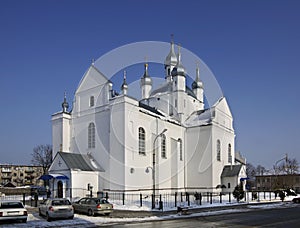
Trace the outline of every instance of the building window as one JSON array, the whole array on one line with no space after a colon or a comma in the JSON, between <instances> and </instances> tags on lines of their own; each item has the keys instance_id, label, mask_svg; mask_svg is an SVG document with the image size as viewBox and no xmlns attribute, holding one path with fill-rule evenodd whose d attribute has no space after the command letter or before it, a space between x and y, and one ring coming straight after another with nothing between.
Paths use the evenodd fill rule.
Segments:
<instances>
[{"instance_id":1,"label":"building window","mask_svg":"<svg viewBox=\"0 0 300 228\"><path fill-rule=\"evenodd\" d=\"M231 148L231 144L228 144L228 163L232 163L232 157Z\"/></svg>"},{"instance_id":2,"label":"building window","mask_svg":"<svg viewBox=\"0 0 300 228\"><path fill-rule=\"evenodd\" d=\"M94 105L94 96L91 96L90 99L90 107L93 107Z\"/></svg>"},{"instance_id":3,"label":"building window","mask_svg":"<svg viewBox=\"0 0 300 228\"><path fill-rule=\"evenodd\" d=\"M161 137L161 156L162 158L166 158L166 136L163 134Z\"/></svg>"},{"instance_id":4,"label":"building window","mask_svg":"<svg viewBox=\"0 0 300 228\"><path fill-rule=\"evenodd\" d=\"M94 123L90 123L88 127L88 148L95 148L95 125Z\"/></svg>"},{"instance_id":5,"label":"building window","mask_svg":"<svg viewBox=\"0 0 300 228\"><path fill-rule=\"evenodd\" d=\"M182 144L182 140L180 139L178 139L179 147L179 157L180 161L183 161L183 155Z\"/></svg>"},{"instance_id":6,"label":"building window","mask_svg":"<svg viewBox=\"0 0 300 228\"><path fill-rule=\"evenodd\" d=\"M139 128L139 137L138 135L139 139L139 154L144 155L145 155L145 132L144 128L140 127Z\"/></svg>"},{"instance_id":7,"label":"building window","mask_svg":"<svg viewBox=\"0 0 300 228\"><path fill-rule=\"evenodd\" d=\"M221 144L220 140L217 140L217 161L221 161Z\"/></svg>"}]
</instances>

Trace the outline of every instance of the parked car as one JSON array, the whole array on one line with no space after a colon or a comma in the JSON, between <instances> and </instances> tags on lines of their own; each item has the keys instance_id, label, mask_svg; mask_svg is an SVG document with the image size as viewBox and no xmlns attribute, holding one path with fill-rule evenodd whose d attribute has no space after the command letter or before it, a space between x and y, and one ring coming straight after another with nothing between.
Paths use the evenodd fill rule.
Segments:
<instances>
[{"instance_id":1,"label":"parked car","mask_svg":"<svg viewBox=\"0 0 300 228\"><path fill-rule=\"evenodd\" d=\"M101 214L108 215L113 212L113 205L106 200L107 199L95 198L89 198L85 197L87 198L82 198L78 201L74 202L73 205L75 213L84 213L89 215L90 216L94 216L98 214Z\"/></svg>"},{"instance_id":2,"label":"parked car","mask_svg":"<svg viewBox=\"0 0 300 228\"><path fill-rule=\"evenodd\" d=\"M300 197L295 197L297 198L293 198L292 202L296 203L300 203Z\"/></svg>"},{"instance_id":3,"label":"parked car","mask_svg":"<svg viewBox=\"0 0 300 228\"><path fill-rule=\"evenodd\" d=\"M20 201L15 201L11 200L13 201L0 201L0 221L9 220L19 220L22 222L26 223L28 214L27 211L24 206Z\"/></svg>"},{"instance_id":4,"label":"parked car","mask_svg":"<svg viewBox=\"0 0 300 228\"><path fill-rule=\"evenodd\" d=\"M74 217L74 211L73 207L71 203L68 199L62 198L54 198L52 199L47 199L41 202L39 206L39 215L42 216L46 216L47 221L51 221L52 219L61 218L66 218L73 219Z\"/></svg>"}]
</instances>

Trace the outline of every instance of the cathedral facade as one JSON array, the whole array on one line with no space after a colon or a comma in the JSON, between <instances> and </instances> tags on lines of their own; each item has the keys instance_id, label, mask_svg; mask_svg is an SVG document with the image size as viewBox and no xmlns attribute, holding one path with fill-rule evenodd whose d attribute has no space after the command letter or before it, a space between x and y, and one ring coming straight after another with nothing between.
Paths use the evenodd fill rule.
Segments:
<instances>
[{"instance_id":1,"label":"cathedral facade","mask_svg":"<svg viewBox=\"0 0 300 228\"><path fill-rule=\"evenodd\" d=\"M221 97L213 106L205 109L204 100L204 86L201 80L199 68L195 68L196 76L190 88L186 82L187 74L181 60L180 47L176 54L174 44L171 41L169 53L166 57L164 62L165 78L164 83L154 89L148 64L144 64L144 70L140 79L141 99L139 100L128 95L130 88L126 81L126 73L124 73L123 83L119 94L113 91L113 83L92 64L85 73L76 91L72 107L72 111L68 111L68 105L66 97L62 105L63 110L52 115L53 162L48 173L53 175L53 192L57 191L58 196L78 195L74 189L93 187L93 191L102 191L109 190L126 191L142 189L152 191L186 191L190 189L211 189L216 192L222 190L231 191L245 176L245 163L243 159L237 159L235 151L235 132L233 126L233 117L225 97Z\"/></svg>"}]
</instances>

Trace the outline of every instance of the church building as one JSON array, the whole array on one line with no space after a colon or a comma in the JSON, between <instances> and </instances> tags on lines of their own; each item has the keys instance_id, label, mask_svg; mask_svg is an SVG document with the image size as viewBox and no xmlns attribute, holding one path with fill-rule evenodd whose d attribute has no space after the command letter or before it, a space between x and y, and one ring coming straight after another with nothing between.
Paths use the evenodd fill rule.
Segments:
<instances>
[{"instance_id":1,"label":"church building","mask_svg":"<svg viewBox=\"0 0 300 228\"><path fill-rule=\"evenodd\" d=\"M132 190L140 190L158 193L165 191L174 192L184 192L193 189L207 189L217 192L221 191L232 192L241 179L246 177L244 159L236 159L235 146L235 132L233 126L233 117L225 97L220 97L218 101L209 108L205 108L204 89L199 67L195 67L196 76L191 86L187 85L187 74L181 59L180 47L175 53L174 42L170 43L170 51L166 55L164 66L164 83L155 89L153 83L148 63L144 64L144 70L140 78L141 96L140 100L127 95L131 87L127 84L125 71L120 93L116 93L113 88L113 83L92 64L85 73L76 90L71 112L65 96L61 111L52 115L53 162L48 172L52 177L52 183L50 187L55 196L70 197L80 197L86 195L86 190L99 191L119 191L128 192Z\"/></svg>"}]
</instances>

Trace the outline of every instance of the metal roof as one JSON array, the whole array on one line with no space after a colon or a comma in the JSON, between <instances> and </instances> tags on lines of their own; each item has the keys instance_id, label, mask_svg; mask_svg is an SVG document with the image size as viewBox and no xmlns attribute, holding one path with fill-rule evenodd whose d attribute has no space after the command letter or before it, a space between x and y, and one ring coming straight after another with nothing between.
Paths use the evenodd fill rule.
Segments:
<instances>
[{"instance_id":1,"label":"metal roof","mask_svg":"<svg viewBox=\"0 0 300 228\"><path fill-rule=\"evenodd\" d=\"M240 172L242 165L228 165L224 166L221 176L222 177L229 177L238 176Z\"/></svg>"},{"instance_id":2,"label":"metal roof","mask_svg":"<svg viewBox=\"0 0 300 228\"><path fill-rule=\"evenodd\" d=\"M105 171L96 161L91 155L87 155L83 154L66 152L58 152L58 153L70 169L78 169L84 171L98 171L103 172Z\"/></svg>"}]
</instances>

